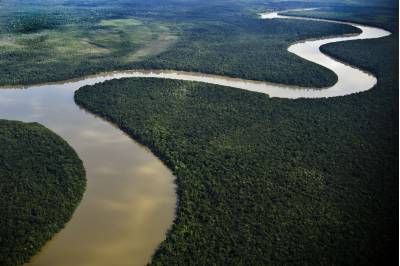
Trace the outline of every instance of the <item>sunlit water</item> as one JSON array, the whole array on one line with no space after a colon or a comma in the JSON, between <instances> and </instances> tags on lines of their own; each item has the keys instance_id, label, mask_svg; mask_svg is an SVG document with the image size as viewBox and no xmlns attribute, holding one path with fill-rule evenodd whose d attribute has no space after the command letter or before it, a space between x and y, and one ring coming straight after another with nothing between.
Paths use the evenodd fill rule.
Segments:
<instances>
[{"instance_id":1,"label":"sunlit water","mask_svg":"<svg viewBox=\"0 0 400 266\"><path fill-rule=\"evenodd\" d=\"M82 85L91 83L83 81L69 84L44 86L39 88L24 90L5 90L0 92L0 113L2 118L27 121L37 121L50 128L66 140L77 152L84 163L88 182L84 197L72 219L62 231L44 247L43 251L33 259L30 265L68 266L77 265L142 265L146 264L157 246L165 237L165 232L173 222L176 199L174 188L174 178L169 170L145 148L138 144L112 125L78 108L73 101L73 92Z\"/></svg>"},{"instance_id":2,"label":"sunlit water","mask_svg":"<svg viewBox=\"0 0 400 266\"><path fill-rule=\"evenodd\" d=\"M333 42L358 39L379 38L391 34L381 29L346 23L359 28L364 32L360 35L313 40L297 43L289 47L288 50L306 59L322 65L338 74L339 82L332 87L321 90L317 90L217 76L167 70L163 71L125 71L111 72L62 83L32 86L22 89L3 88L0 92L0 118L15 120L39 122L57 133L73 147L83 161L87 173L88 185L82 201L71 220L61 232L55 236L29 264L36 266L89 266L93 265L100 266L144 265L149 261L154 251L163 239L174 218L176 201L174 178L169 170L148 150L135 142L115 127L99 118L79 108L73 101L73 94L79 87L116 78L131 77L152 77L205 82L269 94L272 97L292 98L305 97L310 98L339 96L367 90L374 86L376 78L369 74L336 61L320 53L319 49L320 45ZM261 15L263 19L283 17L275 13Z\"/></svg>"}]
</instances>

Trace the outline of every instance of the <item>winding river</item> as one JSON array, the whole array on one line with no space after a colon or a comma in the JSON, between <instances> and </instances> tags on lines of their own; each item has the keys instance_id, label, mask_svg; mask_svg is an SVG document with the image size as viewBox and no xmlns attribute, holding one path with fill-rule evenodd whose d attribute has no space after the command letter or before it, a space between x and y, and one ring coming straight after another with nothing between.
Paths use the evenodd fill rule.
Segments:
<instances>
[{"instance_id":1,"label":"winding river","mask_svg":"<svg viewBox=\"0 0 400 266\"><path fill-rule=\"evenodd\" d=\"M320 45L334 42L361 39L380 38L391 34L382 29L345 22L330 21L354 26L362 30L362 34L305 41L291 45L287 50L308 60L324 66L335 72L339 80L334 86L320 90L253 81L187 72L138 70L111 72L60 83L30 86L23 89L7 88L0 89L0 118L30 122L36 121L51 129L67 141L77 152L84 163L86 169L88 182L84 197L71 220L61 232L56 235L28 265L42 266L53 265L63 266L144 265L149 261L153 252L165 237L166 232L173 222L176 203L174 176L149 150L135 142L111 124L79 108L74 102L73 97L74 91L81 87L116 78L131 77L149 77L199 81L269 94L271 97L292 98L306 97L311 98L340 96L367 90L373 87L377 81L374 76L357 68L346 65L322 54L319 50ZM288 19L305 19L301 18L280 16L276 13L260 14L263 19L283 18ZM309 20L328 21L318 19Z\"/></svg>"}]
</instances>

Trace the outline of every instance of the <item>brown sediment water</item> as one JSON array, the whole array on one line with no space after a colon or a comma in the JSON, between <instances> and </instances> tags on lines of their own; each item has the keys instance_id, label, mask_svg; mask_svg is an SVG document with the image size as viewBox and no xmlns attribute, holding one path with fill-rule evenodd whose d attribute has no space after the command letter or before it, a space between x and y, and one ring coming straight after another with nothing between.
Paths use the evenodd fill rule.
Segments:
<instances>
[{"instance_id":1,"label":"brown sediment water","mask_svg":"<svg viewBox=\"0 0 400 266\"><path fill-rule=\"evenodd\" d=\"M173 222L176 202L174 178L170 171L147 149L134 141L117 128L79 108L73 101L73 93L81 84L69 84L44 86L36 89L20 90L0 90L0 113L2 118L40 122L61 136L75 149L84 163L87 175L87 188L82 201L67 226L43 247L42 251L27 265L55 265L60 266L83 265L145 265L149 260L154 250L165 237L165 233Z\"/></svg>"}]
</instances>

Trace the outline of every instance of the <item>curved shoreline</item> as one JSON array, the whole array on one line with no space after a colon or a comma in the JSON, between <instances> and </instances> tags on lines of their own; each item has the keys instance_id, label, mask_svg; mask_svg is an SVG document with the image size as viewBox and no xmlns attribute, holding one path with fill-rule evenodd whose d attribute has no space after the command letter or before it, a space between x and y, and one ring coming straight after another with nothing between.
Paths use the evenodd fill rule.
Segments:
<instances>
[{"instance_id":1,"label":"curved shoreline","mask_svg":"<svg viewBox=\"0 0 400 266\"><path fill-rule=\"evenodd\" d=\"M73 236L85 230L102 230L96 227L91 229L88 224L83 225L89 214L84 212L95 206L91 205L92 197L96 198L95 191L89 191L95 186L94 182L99 182L99 168L103 171L106 177L115 175L110 169L124 168L114 162L108 169L102 167L109 159L124 158L128 149L132 149L127 157L146 156L154 169L153 163L157 164L156 168L164 174L154 173L157 177L146 181L149 186L158 185L152 181L158 182L165 187L161 192L164 193L154 210L170 212L157 222L163 225L154 225L158 234L153 240L153 252L164 237L174 218L176 199L172 173L161 164L160 160L147 150L142 151L140 146L112 125L81 109L73 101L73 92L83 86L114 79L132 77L148 77L174 79L203 82L264 93L272 97L289 98L320 98L346 95L371 89L377 81L373 75L365 71L345 64L322 53L319 49L322 45L329 43L362 39L380 38L391 34L382 29L347 22L279 15L278 12L261 14L261 18L266 19L277 18L311 20L352 25L361 29L361 34L346 36L327 37L311 40L300 41L289 46L288 51L308 60L331 69L338 77L338 82L333 86L323 89L304 88L273 83L189 72L169 70L132 70L107 72L66 81L30 86L13 86L0 89L0 102L6 102L0 106L0 113L5 114L11 113L6 119L12 118L25 121L38 121L54 131L68 141L78 153L88 168L88 190L84 196L84 201L65 228L52 240L48 244L29 265L54 265L55 260L58 265L63 265L57 260L68 254L74 254L71 250L67 251L62 248ZM132 266L149 260L149 247ZM111 153L102 163L94 162L92 157L99 156L99 153ZM35 99L41 98L34 104L23 101L24 97ZM109 205L113 208L120 208L123 203L115 201ZM156 190L146 196L146 201L160 193ZM101 258L97 265L109 265L110 261ZM72 118L63 120L65 112L73 112ZM121 184L120 189L126 186L134 186L131 181ZM22 114L17 111L18 107L28 111ZM132 177L132 172L126 171L126 178ZM88 152L88 149L93 149L94 143L100 147ZM129 168L133 161L128 161L125 167ZM80 257L81 264L85 262L84 255ZM65 265L77 263L67 260ZM96 208L105 208L97 202ZM375 37L367 35L370 30ZM105 224L103 229L114 224ZM14 88L23 88L28 89L21 91ZM344 79L346 75L350 76L350 80ZM125 237L131 240L129 232ZM334 70L328 67L333 63ZM143 227L135 229L142 232ZM107 247L112 247L112 240ZM310 51L304 48L312 48L309 56ZM54 251L58 254L48 254ZM96 235L89 235L95 239ZM7 102L8 95L11 101ZM105 236L108 232L102 232ZM357 83L353 84L355 78ZM75 241L79 242L78 237Z\"/></svg>"},{"instance_id":2,"label":"curved shoreline","mask_svg":"<svg viewBox=\"0 0 400 266\"><path fill-rule=\"evenodd\" d=\"M319 48L325 44L355 40L372 39L386 37L392 33L376 27L362 25L357 23L305 17L301 17L280 15L278 11L271 13L260 13L261 19L295 19L344 24L359 28L362 32L359 34L354 34L310 39L298 41L290 45L286 50L304 59L320 65L334 72L337 76L338 80L333 86L322 88L303 87L262 81L248 80L238 78L193 72L170 70L163 70L139 69L104 72L97 74L81 77L59 82L52 82L30 86L0 86L3 89L30 89L34 87L41 87L72 83L82 83L82 86L91 84L91 81L96 79L96 82L101 82L112 79L135 77L147 77L173 79L182 80L204 82L217 85L220 85L268 94L270 97L287 98L291 99L302 98L321 98L341 96L347 95L368 90L375 86L377 79L373 74L336 59L321 52Z\"/></svg>"}]
</instances>

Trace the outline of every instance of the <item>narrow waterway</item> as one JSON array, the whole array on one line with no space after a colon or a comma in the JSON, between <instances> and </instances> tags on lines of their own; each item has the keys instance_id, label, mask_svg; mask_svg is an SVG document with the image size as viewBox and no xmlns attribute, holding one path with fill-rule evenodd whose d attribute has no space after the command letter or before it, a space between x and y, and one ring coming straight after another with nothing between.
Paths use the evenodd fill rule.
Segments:
<instances>
[{"instance_id":1,"label":"narrow waterway","mask_svg":"<svg viewBox=\"0 0 400 266\"><path fill-rule=\"evenodd\" d=\"M391 34L385 30L350 23L334 22L354 25L362 30L361 35L328 38L300 42L290 46L288 50L306 59L329 68L336 73L339 79L334 86L320 90L230 78L218 76L168 70L162 71L138 70L111 72L62 83L30 86L23 89L7 88L0 89L0 118L30 122L36 121L51 129L67 141L77 152L84 163L88 181L87 188L82 201L71 220L61 232L54 237L28 265L42 266L53 265L61 266L144 265L149 261L154 251L163 239L174 218L176 202L174 179L171 173L150 151L138 144L111 124L79 108L73 101L73 92L82 86L116 78L131 77L152 77L205 82L269 94L271 97L294 98L304 97L309 98L340 96L367 90L375 86L376 80L374 76L356 68L346 65L324 55L319 50L320 46L327 43L359 39L379 38ZM260 15L265 19L279 18L300 19L292 17L284 17L274 13Z\"/></svg>"}]
</instances>

